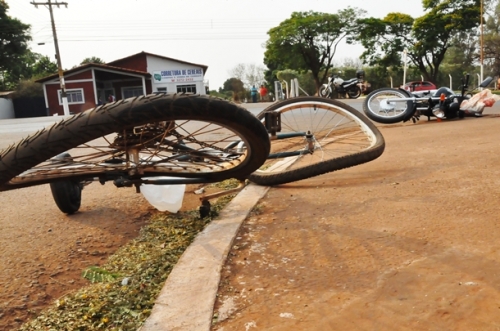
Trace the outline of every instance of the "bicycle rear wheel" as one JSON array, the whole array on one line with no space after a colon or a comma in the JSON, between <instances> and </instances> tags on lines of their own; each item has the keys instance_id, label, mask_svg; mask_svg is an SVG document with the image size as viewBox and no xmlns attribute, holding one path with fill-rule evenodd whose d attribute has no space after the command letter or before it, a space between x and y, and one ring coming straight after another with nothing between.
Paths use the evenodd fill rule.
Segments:
<instances>
[{"instance_id":1,"label":"bicycle rear wheel","mask_svg":"<svg viewBox=\"0 0 500 331\"><path fill-rule=\"evenodd\" d=\"M252 182L262 185L277 185L300 180L372 161L383 153L385 146L384 138L375 125L359 112L353 108L339 101L317 97L299 97L285 100L272 105L256 116L263 121L266 111L280 112L281 116L281 132L277 133L277 137L282 139L271 140L271 152L269 158L260 169L251 174L249 178Z\"/></svg>"},{"instance_id":2,"label":"bicycle rear wheel","mask_svg":"<svg viewBox=\"0 0 500 331\"><path fill-rule=\"evenodd\" d=\"M170 176L191 182L215 182L230 178L245 178L265 161L269 151L269 140L267 132L259 120L246 110L236 105L220 99L190 94L154 94L119 101L82 112L34 134L11 146L0 153L0 191L4 191L62 180L86 180L97 178L102 182L119 178L136 181L146 177Z\"/></svg>"}]
</instances>

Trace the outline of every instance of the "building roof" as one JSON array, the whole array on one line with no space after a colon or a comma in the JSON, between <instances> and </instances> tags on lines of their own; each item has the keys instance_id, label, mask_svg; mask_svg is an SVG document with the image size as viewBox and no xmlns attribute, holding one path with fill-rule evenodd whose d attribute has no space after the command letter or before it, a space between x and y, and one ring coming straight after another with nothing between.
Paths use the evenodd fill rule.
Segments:
<instances>
[{"instance_id":1,"label":"building roof","mask_svg":"<svg viewBox=\"0 0 500 331\"><path fill-rule=\"evenodd\" d=\"M155 54L142 51L142 52L131 55L124 58L112 61L107 63L108 64L112 64L116 62L124 60L135 57L141 55L145 55L173 61L190 65L198 66L203 68L205 74L208 68L208 66L206 65L198 64L172 58Z\"/></svg>"},{"instance_id":2,"label":"building roof","mask_svg":"<svg viewBox=\"0 0 500 331\"><path fill-rule=\"evenodd\" d=\"M109 70L126 74L133 74L148 77L152 76L150 73L146 72L118 67L106 64L91 63L87 63L71 69L63 71L65 76L69 74L75 73L83 70L93 68L97 68ZM35 81L39 83L43 83L57 78L60 76L57 74L52 74L54 75L47 76L42 78Z\"/></svg>"}]
</instances>

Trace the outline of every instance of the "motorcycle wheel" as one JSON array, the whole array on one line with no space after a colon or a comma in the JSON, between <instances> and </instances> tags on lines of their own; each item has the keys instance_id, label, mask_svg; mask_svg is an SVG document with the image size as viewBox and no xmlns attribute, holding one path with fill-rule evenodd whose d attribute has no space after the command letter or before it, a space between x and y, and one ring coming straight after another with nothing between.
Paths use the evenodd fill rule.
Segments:
<instances>
[{"instance_id":1,"label":"motorcycle wheel","mask_svg":"<svg viewBox=\"0 0 500 331\"><path fill-rule=\"evenodd\" d=\"M365 100L363 104L363 110L367 117L377 122L388 124L409 120L414 113L416 108L412 100L404 100L398 101L399 98L409 98L410 94L404 90L389 88L381 88L370 93ZM390 99L392 101L386 101Z\"/></svg>"},{"instance_id":2,"label":"motorcycle wheel","mask_svg":"<svg viewBox=\"0 0 500 331\"><path fill-rule=\"evenodd\" d=\"M320 97L329 98L330 96L330 88L329 90L328 86L322 86L319 91L319 95Z\"/></svg>"},{"instance_id":3,"label":"motorcycle wheel","mask_svg":"<svg viewBox=\"0 0 500 331\"><path fill-rule=\"evenodd\" d=\"M356 85L348 90L347 89L347 93L350 99L355 99L359 98L361 94L361 90L359 86Z\"/></svg>"}]
</instances>

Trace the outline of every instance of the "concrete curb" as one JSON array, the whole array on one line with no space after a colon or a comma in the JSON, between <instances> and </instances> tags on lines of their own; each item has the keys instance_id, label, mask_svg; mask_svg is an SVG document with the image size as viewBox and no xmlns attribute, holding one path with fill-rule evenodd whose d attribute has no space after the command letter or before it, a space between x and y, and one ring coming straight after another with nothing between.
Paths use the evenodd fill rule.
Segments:
<instances>
[{"instance_id":1,"label":"concrete curb","mask_svg":"<svg viewBox=\"0 0 500 331\"><path fill-rule=\"evenodd\" d=\"M209 331L211 327L214 305L220 279L221 271L234 239L242 223L247 217L251 210L268 191L269 187L249 184L228 204L220 214L217 220L212 221L196 238L183 254L169 276L156 301L150 316L139 330L144 331Z\"/></svg>"}]
</instances>

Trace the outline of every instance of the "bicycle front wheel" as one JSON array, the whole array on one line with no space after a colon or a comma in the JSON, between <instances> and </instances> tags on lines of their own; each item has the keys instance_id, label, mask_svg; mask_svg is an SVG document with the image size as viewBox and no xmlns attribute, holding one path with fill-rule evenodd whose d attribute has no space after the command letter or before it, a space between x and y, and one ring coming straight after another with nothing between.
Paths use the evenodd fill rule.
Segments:
<instances>
[{"instance_id":1,"label":"bicycle front wheel","mask_svg":"<svg viewBox=\"0 0 500 331\"><path fill-rule=\"evenodd\" d=\"M0 191L4 191L62 180L82 181L97 178L102 182L119 178L138 181L145 177L170 176L197 182L215 182L230 178L245 178L264 162L269 152L269 140L267 132L261 122L245 109L221 99L189 94L154 94L119 101L82 112L28 137L0 153Z\"/></svg>"},{"instance_id":2,"label":"bicycle front wheel","mask_svg":"<svg viewBox=\"0 0 500 331\"><path fill-rule=\"evenodd\" d=\"M328 98L329 97L331 92L330 91L329 87L325 85L324 85L320 88L319 92L319 96L326 98Z\"/></svg>"},{"instance_id":3,"label":"bicycle front wheel","mask_svg":"<svg viewBox=\"0 0 500 331\"><path fill-rule=\"evenodd\" d=\"M251 174L249 178L252 182L262 185L277 185L300 180L372 161L383 153L385 146L384 138L376 126L358 111L342 102L318 97L299 97L279 102L268 107L256 117L264 121L265 113L271 111L279 113L281 118L281 132L277 132L276 139L271 139L271 152L268 159L260 169Z\"/></svg>"}]
</instances>

